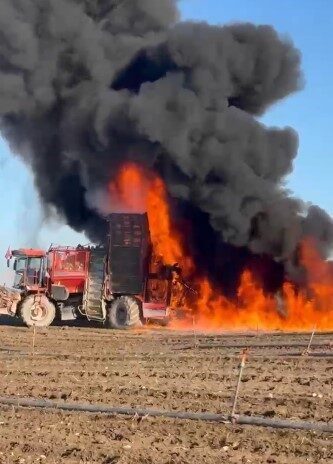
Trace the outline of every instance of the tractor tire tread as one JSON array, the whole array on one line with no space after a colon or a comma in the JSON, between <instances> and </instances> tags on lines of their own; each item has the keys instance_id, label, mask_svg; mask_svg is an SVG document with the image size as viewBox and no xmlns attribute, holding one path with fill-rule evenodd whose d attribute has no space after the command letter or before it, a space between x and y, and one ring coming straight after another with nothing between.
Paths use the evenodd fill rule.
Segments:
<instances>
[{"instance_id":1,"label":"tractor tire tread","mask_svg":"<svg viewBox=\"0 0 333 464\"><path fill-rule=\"evenodd\" d=\"M110 328L121 330L125 330L132 329L141 325L140 312L139 302L135 298L126 296L122 296L117 298L112 302L108 312L108 324ZM117 316L117 313L121 305L123 309L126 309L127 315L127 319L125 323L121 324Z\"/></svg>"},{"instance_id":2,"label":"tractor tire tread","mask_svg":"<svg viewBox=\"0 0 333 464\"><path fill-rule=\"evenodd\" d=\"M36 321L35 323L31 317L31 308L35 301L36 295L30 295L25 298L21 304L20 311L20 315L23 322L28 328L34 326L44 328L50 326L56 318L56 309L54 304L44 295L40 296L42 306L47 309L47 316L41 321Z\"/></svg>"}]
</instances>

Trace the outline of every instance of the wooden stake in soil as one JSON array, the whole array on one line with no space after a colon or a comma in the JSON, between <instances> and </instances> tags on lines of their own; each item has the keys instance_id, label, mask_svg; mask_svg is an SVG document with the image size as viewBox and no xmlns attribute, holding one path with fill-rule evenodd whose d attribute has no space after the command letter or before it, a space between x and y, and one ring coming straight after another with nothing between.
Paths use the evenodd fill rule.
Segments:
<instances>
[{"instance_id":1,"label":"wooden stake in soil","mask_svg":"<svg viewBox=\"0 0 333 464\"><path fill-rule=\"evenodd\" d=\"M198 344L197 343L197 336L195 326L195 317L193 314L192 319L193 330L194 340L194 348L197 348Z\"/></svg>"},{"instance_id":2,"label":"wooden stake in soil","mask_svg":"<svg viewBox=\"0 0 333 464\"><path fill-rule=\"evenodd\" d=\"M34 357L35 353L35 345L36 331L36 327L34 323L33 328L32 344L32 354Z\"/></svg>"},{"instance_id":3,"label":"wooden stake in soil","mask_svg":"<svg viewBox=\"0 0 333 464\"><path fill-rule=\"evenodd\" d=\"M237 402L239 394L240 386L242 379L243 371L245 367L246 362L248 355L248 350L247 348L242 351L242 356L241 360L237 385L232 409L231 416L232 421L234 420L236 416L236 412Z\"/></svg>"},{"instance_id":4,"label":"wooden stake in soil","mask_svg":"<svg viewBox=\"0 0 333 464\"><path fill-rule=\"evenodd\" d=\"M306 349L303 353L303 355L308 355L310 352L310 350L312 343L315 333L316 329L316 325L315 325L312 332L308 345Z\"/></svg>"}]
</instances>

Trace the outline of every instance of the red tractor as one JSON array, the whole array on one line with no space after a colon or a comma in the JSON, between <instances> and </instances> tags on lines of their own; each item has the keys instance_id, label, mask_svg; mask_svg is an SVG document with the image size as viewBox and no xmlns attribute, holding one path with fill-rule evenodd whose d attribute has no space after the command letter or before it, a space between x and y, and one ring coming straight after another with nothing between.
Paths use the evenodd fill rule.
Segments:
<instances>
[{"instance_id":1,"label":"red tractor","mask_svg":"<svg viewBox=\"0 0 333 464\"><path fill-rule=\"evenodd\" d=\"M13 252L15 277L13 288L0 287L0 314L19 316L27 326L48 327L55 319L66 320L84 317L89 320L104 322L115 329L125 329L137 326L141 323L151 319L166 325L169 319L174 287L179 289L180 271L177 265L164 265L161 258L154 257L151 246L147 214L121 214L109 215L109 235L106 247L52 247L47 251L31 249L21 249Z\"/></svg>"}]
</instances>

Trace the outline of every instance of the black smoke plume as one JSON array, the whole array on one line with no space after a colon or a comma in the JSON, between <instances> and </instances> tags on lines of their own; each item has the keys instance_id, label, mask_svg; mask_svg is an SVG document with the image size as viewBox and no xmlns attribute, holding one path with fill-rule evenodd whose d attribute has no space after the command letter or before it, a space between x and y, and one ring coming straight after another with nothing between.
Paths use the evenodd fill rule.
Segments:
<instances>
[{"instance_id":1,"label":"black smoke plume","mask_svg":"<svg viewBox=\"0 0 333 464\"><path fill-rule=\"evenodd\" d=\"M290 41L279 37L272 27L241 24L218 27L202 23L180 22L175 0L0 0L0 130L15 152L21 156L34 172L37 190L45 207L53 207L68 225L77 231L83 231L95 242L105 238L105 224L98 201L120 165L127 160L136 161L159 171L165 179L177 216L191 223L193 254L200 266L218 280L221 271L227 267L230 282L249 259L257 269L260 262L268 262L278 286L282 268L292 273L297 264L293 261L301 238L310 234L317 242L323 254L327 254L333 242L333 228L331 218L317 207L306 208L284 188L284 179L291 172L298 147L298 136L292 128L267 128L256 119L271 105L303 87L299 53Z\"/></svg>"}]
</instances>

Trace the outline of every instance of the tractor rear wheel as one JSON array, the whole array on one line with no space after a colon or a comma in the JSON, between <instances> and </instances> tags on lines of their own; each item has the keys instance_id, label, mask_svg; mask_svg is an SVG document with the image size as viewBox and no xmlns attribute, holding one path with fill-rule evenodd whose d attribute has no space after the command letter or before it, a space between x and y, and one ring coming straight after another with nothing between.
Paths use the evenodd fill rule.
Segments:
<instances>
[{"instance_id":1,"label":"tractor rear wheel","mask_svg":"<svg viewBox=\"0 0 333 464\"><path fill-rule=\"evenodd\" d=\"M24 299L21 305L20 311L21 317L25 325L29 327L35 326L38 327L47 327L51 325L55 318L56 314L56 309L54 304L44 295L31 295Z\"/></svg>"},{"instance_id":2,"label":"tractor rear wheel","mask_svg":"<svg viewBox=\"0 0 333 464\"><path fill-rule=\"evenodd\" d=\"M159 325L162 327L168 327L170 323L170 318L168 317L166 317L158 321Z\"/></svg>"},{"instance_id":3,"label":"tractor rear wheel","mask_svg":"<svg viewBox=\"0 0 333 464\"><path fill-rule=\"evenodd\" d=\"M140 311L139 302L134 298L126 296L121 297L117 298L112 302L107 315L108 323L109 327L120 330L125 330L137 327L141 325L140 316Z\"/></svg>"}]
</instances>

